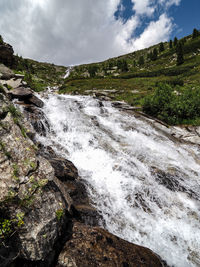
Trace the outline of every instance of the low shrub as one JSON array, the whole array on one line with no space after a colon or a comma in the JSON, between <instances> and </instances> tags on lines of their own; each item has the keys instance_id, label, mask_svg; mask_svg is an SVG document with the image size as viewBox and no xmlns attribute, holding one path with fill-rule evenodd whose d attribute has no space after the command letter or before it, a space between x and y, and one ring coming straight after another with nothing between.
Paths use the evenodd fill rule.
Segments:
<instances>
[{"instance_id":1,"label":"low shrub","mask_svg":"<svg viewBox=\"0 0 200 267\"><path fill-rule=\"evenodd\" d=\"M164 83L160 83L156 89L154 94L149 96L145 97L142 105L144 112L148 114L164 121L169 124L181 124L185 120L189 120L194 119L200 117L200 88L194 88L177 86L173 88L168 84Z\"/></svg>"}]
</instances>

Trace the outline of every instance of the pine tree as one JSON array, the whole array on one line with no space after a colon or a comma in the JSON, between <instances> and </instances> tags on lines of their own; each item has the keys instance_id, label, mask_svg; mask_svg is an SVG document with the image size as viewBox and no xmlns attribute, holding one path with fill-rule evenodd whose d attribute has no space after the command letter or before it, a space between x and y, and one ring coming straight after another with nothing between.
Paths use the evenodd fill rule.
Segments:
<instances>
[{"instance_id":1,"label":"pine tree","mask_svg":"<svg viewBox=\"0 0 200 267\"><path fill-rule=\"evenodd\" d=\"M159 46L159 52L163 52L165 50L163 42L161 42Z\"/></svg>"},{"instance_id":2,"label":"pine tree","mask_svg":"<svg viewBox=\"0 0 200 267\"><path fill-rule=\"evenodd\" d=\"M173 43L171 39L169 43L169 48L172 49L173 45Z\"/></svg>"},{"instance_id":3,"label":"pine tree","mask_svg":"<svg viewBox=\"0 0 200 267\"><path fill-rule=\"evenodd\" d=\"M122 71L123 72L127 72L128 70L128 65L126 60L122 60L122 69L121 67Z\"/></svg>"},{"instance_id":4,"label":"pine tree","mask_svg":"<svg viewBox=\"0 0 200 267\"><path fill-rule=\"evenodd\" d=\"M0 45L4 43L2 36L0 34Z\"/></svg>"},{"instance_id":5,"label":"pine tree","mask_svg":"<svg viewBox=\"0 0 200 267\"><path fill-rule=\"evenodd\" d=\"M154 48L152 56L152 60L154 61L157 60L158 54L157 48Z\"/></svg>"},{"instance_id":6,"label":"pine tree","mask_svg":"<svg viewBox=\"0 0 200 267\"><path fill-rule=\"evenodd\" d=\"M120 68L122 72L127 72L128 70L128 65L126 61L127 60L118 60L117 62L117 66L119 70Z\"/></svg>"},{"instance_id":7,"label":"pine tree","mask_svg":"<svg viewBox=\"0 0 200 267\"><path fill-rule=\"evenodd\" d=\"M195 27L193 30L192 39L194 39L198 37L199 36L199 32Z\"/></svg>"},{"instance_id":8,"label":"pine tree","mask_svg":"<svg viewBox=\"0 0 200 267\"><path fill-rule=\"evenodd\" d=\"M180 41L177 45L176 51L177 55L177 66L178 66L184 63L183 48L182 44Z\"/></svg>"},{"instance_id":9,"label":"pine tree","mask_svg":"<svg viewBox=\"0 0 200 267\"><path fill-rule=\"evenodd\" d=\"M153 54L152 50L149 54L149 59L152 60L153 60Z\"/></svg>"},{"instance_id":10,"label":"pine tree","mask_svg":"<svg viewBox=\"0 0 200 267\"><path fill-rule=\"evenodd\" d=\"M138 61L139 66L145 65L144 64L144 57L142 56L141 55Z\"/></svg>"},{"instance_id":11,"label":"pine tree","mask_svg":"<svg viewBox=\"0 0 200 267\"><path fill-rule=\"evenodd\" d=\"M176 36L174 39L174 47L176 47L178 42L178 40Z\"/></svg>"}]
</instances>

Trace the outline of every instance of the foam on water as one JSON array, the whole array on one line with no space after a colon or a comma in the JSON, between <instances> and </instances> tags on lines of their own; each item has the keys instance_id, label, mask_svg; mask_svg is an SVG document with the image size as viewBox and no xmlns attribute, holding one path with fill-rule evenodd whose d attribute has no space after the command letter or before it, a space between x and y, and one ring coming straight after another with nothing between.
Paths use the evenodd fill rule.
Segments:
<instances>
[{"instance_id":1,"label":"foam on water","mask_svg":"<svg viewBox=\"0 0 200 267\"><path fill-rule=\"evenodd\" d=\"M106 222L106 228L111 232L131 242L146 246L161 256L169 265L182 267L191 266L200 266L200 201L200 166L197 160L199 152L197 147L174 142L152 126L150 122L127 114L114 108L108 103L101 103L91 97L49 95L48 99L44 99L45 104L44 111L50 125L51 129L46 137L37 137L44 145L51 145L57 152L71 160L76 166L82 179L87 180L88 190L93 203L102 214Z\"/></svg>"}]
</instances>

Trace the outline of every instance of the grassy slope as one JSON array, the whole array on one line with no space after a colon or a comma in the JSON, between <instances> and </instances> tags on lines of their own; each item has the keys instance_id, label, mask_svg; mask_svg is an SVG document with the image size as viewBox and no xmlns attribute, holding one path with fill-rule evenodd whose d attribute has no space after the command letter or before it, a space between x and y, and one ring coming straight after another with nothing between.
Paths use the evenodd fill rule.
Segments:
<instances>
[{"instance_id":1,"label":"grassy slope","mask_svg":"<svg viewBox=\"0 0 200 267\"><path fill-rule=\"evenodd\" d=\"M169 49L169 43L164 43L165 51L158 54L158 59L155 61L147 60L147 54L156 47L159 51L159 45L156 45L147 49L142 50L122 56L108 60L103 62L85 65L82 65L75 67L70 76L65 82L65 83L60 89L61 93L91 94L91 90L97 90L101 91L107 89L107 90L114 89L118 91L114 93L112 91L107 95L116 100L123 100L134 106L140 106L142 100L145 96L154 92L155 84L158 82L163 81L172 82L177 80L182 80L185 85L189 85L196 86L200 84L200 37L193 40L189 36L184 38L186 41L184 45L184 63L180 66L176 66L176 53L175 48ZM128 63L128 72L122 72L116 68L117 60L124 60ZM88 71L92 66L96 66L98 69L94 78L89 78L91 77L84 78L84 76L88 75ZM143 66L138 65L134 66L134 61L138 62L140 55L144 56L145 62ZM103 70L107 68L107 73Z\"/></svg>"},{"instance_id":2,"label":"grassy slope","mask_svg":"<svg viewBox=\"0 0 200 267\"><path fill-rule=\"evenodd\" d=\"M25 59L17 57L16 57L18 63L14 71L17 73L25 74L25 80L33 90L37 91L37 92L45 90L47 86L59 86L63 83L64 79L63 78L66 72L66 67L62 66L58 66L53 64L47 63L38 62L30 59Z\"/></svg>"}]
</instances>

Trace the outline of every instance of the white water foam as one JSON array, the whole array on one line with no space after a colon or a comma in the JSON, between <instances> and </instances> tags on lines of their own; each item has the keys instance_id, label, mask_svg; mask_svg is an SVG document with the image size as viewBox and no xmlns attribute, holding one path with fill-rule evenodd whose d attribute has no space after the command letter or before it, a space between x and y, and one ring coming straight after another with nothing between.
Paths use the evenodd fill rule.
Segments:
<instances>
[{"instance_id":1,"label":"white water foam","mask_svg":"<svg viewBox=\"0 0 200 267\"><path fill-rule=\"evenodd\" d=\"M101 212L106 222L106 228L112 233L131 242L148 247L162 257L171 266L183 267L200 266L200 175L200 166L198 162L198 148L191 145L186 145L174 142L146 121L119 111L106 102L101 103L91 97L75 96L65 96L49 95L48 99L44 99L45 104L44 111L50 125L51 129L46 137L37 137L44 145L50 145L59 153L71 160L76 166L82 179L86 180L88 185L88 191L95 207Z\"/></svg>"}]
</instances>

